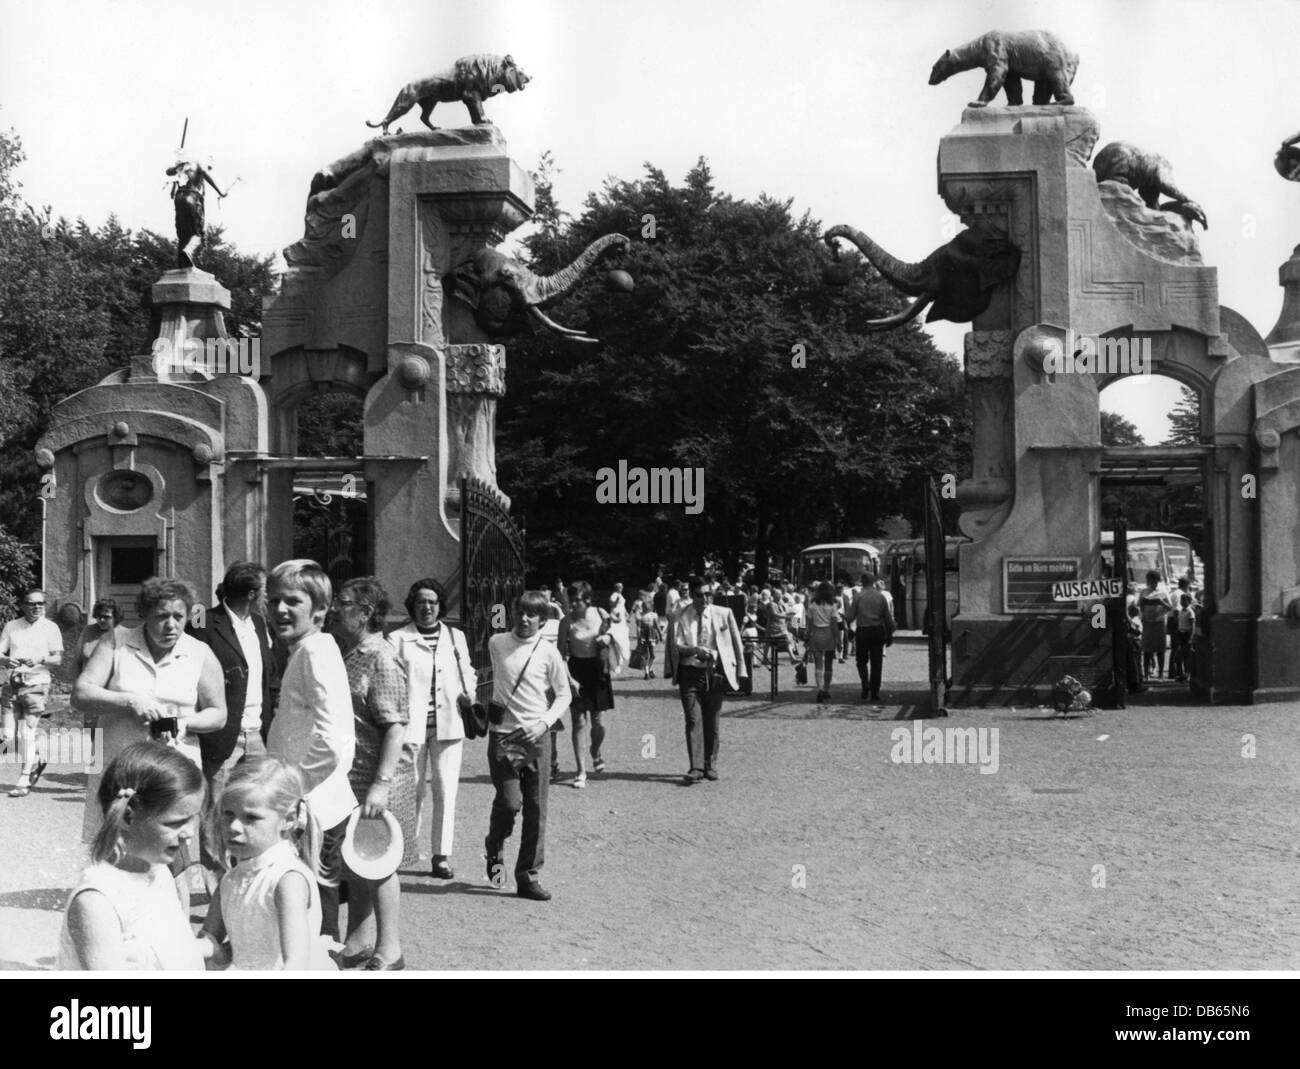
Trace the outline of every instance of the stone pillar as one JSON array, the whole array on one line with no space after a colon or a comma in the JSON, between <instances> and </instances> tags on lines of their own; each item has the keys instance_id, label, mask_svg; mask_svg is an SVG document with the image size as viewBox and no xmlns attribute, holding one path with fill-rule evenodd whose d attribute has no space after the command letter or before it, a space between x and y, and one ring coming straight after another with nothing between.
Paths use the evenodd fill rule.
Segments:
<instances>
[{"instance_id":1,"label":"stone pillar","mask_svg":"<svg viewBox=\"0 0 1300 1069\"><path fill-rule=\"evenodd\" d=\"M1214 380L1233 353L1220 331L1216 271L1202 264L1190 227L1179 217L1147 208L1130 188L1113 181L1099 183L1088 161L1100 133L1095 118L1082 108L1051 106L969 108L938 148L939 193L962 222L1009 238L1023 253L1014 283L1001 288L966 340L966 371L973 416L973 474L957 488L962 530L976 541L962 547L960 558L960 613L954 622L954 699L959 702L1039 699L1067 657L1094 682L1110 665L1104 637L1077 603L1054 603L1049 580L1033 591L1039 573L1076 569L1080 578L1094 578L1100 571L1102 449L1099 438L1099 390L1115 376L1093 371L1059 375L1046 367L1044 356L1054 350L1073 353L1072 339L1113 335L1150 341L1157 367L1170 365L1210 403Z\"/></svg>"},{"instance_id":2,"label":"stone pillar","mask_svg":"<svg viewBox=\"0 0 1300 1069\"><path fill-rule=\"evenodd\" d=\"M1279 283L1284 290L1283 305L1277 322L1265 340L1274 361L1287 363L1300 362L1300 245L1297 245L1289 259L1279 267Z\"/></svg>"},{"instance_id":3,"label":"stone pillar","mask_svg":"<svg viewBox=\"0 0 1300 1069\"><path fill-rule=\"evenodd\" d=\"M505 347L490 344L465 310L446 300L442 280L447 273L486 245L494 245L531 216L532 184L527 174L508 156L503 138L495 127L485 126L390 139L388 198L388 373L369 390L365 411L365 455L428 456L427 462L368 463L367 476L373 490L375 572L389 589L397 592L422 573L451 578L459 567L459 477L464 472L496 487L494 443L496 401L504 392ZM414 569L413 560L427 559L424 569ZM413 556L412 537L416 531L420 545Z\"/></svg>"}]
</instances>

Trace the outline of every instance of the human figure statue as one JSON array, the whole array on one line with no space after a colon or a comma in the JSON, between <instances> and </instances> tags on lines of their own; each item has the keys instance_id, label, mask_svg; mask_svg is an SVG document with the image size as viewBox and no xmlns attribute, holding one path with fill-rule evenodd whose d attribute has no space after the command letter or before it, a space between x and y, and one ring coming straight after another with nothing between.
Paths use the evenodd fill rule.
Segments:
<instances>
[{"instance_id":1,"label":"human figure statue","mask_svg":"<svg viewBox=\"0 0 1300 1069\"><path fill-rule=\"evenodd\" d=\"M1281 176L1289 181L1300 181L1300 131L1283 141L1281 147L1275 157L1275 168Z\"/></svg>"},{"instance_id":2,"label":"human figure statue","mask_svg":"<svg viewBox=\"0 0 1300 1069\"><path fill-rule=\"evenodd\" d=\"M226 195L219 188L203 166L196 161L188 159L180 159L165 173L175 178L172 191L175 208L175 219L178 248L177 266L184 268L195 267L195 257L204 240L205 224L205 182L213 188L222 200Z\"/></svg>"}]
</instances>

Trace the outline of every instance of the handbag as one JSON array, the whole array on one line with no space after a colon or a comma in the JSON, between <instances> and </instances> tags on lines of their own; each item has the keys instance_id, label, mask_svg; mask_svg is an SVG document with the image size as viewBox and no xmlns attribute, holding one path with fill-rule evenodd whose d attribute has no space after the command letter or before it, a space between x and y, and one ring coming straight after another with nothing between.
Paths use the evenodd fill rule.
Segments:
<instances>
[{"instance_id":1,"label":"handbag","mask_svg":"<svg viewBox=\"0 0 1300 1069\"><path fill-rule=\"evenodd\" d=\"M795 675L796 683L802 685L807 683L807 664L801 661L795 667Z\"/></svg>"},{"instance_id":2,"label":"handbag","mask_svg":"<svg viewBox=\"0 0 1300 1069\"><path fill-rule=\"evenodd\" d=\"M640 642L633 651L629 659L628 666L632 671L645 670L647 653L644 642Z\"/></svg>"},{"instance_id":3,"label":"handbag","mask_svg":"<svg viewBox=\"0 0 1300 1069\"><path fill-rule=\"evenodd\" d=\"M458 710L461 717L466 738L470 740L487 736L489 713L482 703L474 700L468 695L458 646L455 641L454 634L448 634L451 639L462 689L462 693L456 699Z\"/></svg>"}]
</instances>

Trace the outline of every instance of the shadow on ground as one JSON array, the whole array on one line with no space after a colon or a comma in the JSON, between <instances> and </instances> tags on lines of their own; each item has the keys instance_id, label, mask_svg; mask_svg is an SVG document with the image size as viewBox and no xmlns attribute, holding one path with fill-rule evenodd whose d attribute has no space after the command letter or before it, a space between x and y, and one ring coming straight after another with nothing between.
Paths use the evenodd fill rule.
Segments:
<instances>
[{"instance_id":1,"label":"shadow on ground","mask_svg":"<svg viewBox=\"0 0 1300 1069\"><path fill-rule=\"evenodd\" d=\"M42 888L0 893L0 908L9 908L43 910L62 912L72 887L65 888Z\"/></svg>"}]
</instances>

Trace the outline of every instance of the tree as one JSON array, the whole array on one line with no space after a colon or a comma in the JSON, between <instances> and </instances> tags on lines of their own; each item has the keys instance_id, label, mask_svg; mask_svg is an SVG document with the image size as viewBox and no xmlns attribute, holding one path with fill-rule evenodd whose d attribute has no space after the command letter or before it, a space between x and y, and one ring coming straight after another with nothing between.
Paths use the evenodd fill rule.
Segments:
<instances>
[{"instance_id":1,"label":"tree","mask_svg":"<svg viewBox=\"0 0 1300 1069\"><path fill-rule=\"evenodd\" d=\"M1101 442L1102 446L1146 446L1145 441L1135 425L1124 417L1116 413L1104 411L1100 412Z\"/></svg>"},{"instance_id":2,"label":"tree","mask_svg":"<svg viewBox=\"0 0 1300 1069\"><path fill-rule=\"evenodd\" d=\"M176 260L175 242L147 230L133 233L112 216L101 227L54 217L52 207L36 208L22 201L15 171L25 158L18 135L0 131L0 517L17 544L38 545L40 536L39 475L32 450L48 426L52 407L71 394L94 385L114 370L127 366L134 354L148 351L151 338L150 287ZM232 308L225 321L233 337L259 335L262 302L272 292L271 259L246 256L224 242L220 229L209 228L204 264L231 292Z\"/></svg>"},{"instance_id":3,"label":"tree","mask_svg":"<svg viewBox=\"0 0 1300 1069\"><path fill-rule=\"evenodd\" d=\"M679 573L718 559L729 576L739 575L741 554L751 549L759 563L848 530L872 531L888 515L920 516L922 478L928 472L968 472L969 436L961 371L914 326L884 335L866 333L865 320L900 308L896 294L868 268L843 290L824 286L821 271L828 258L816 220L792 217L788 200L739 200L717 192L704 159L676 186L650 164L640 181L610 181L588 197L581 217L566 224L549 188L547 156L537 177L538 198L554 219L525 242L537 270L551 272L600 235L616 231L634 238L623 265L636 279L632 294L613 293L590 280L569 296L554 318L602 338L601 346L579 346L543 333L510 342L507 392L498 416L499 482L527 518L529 561L538 574L638 581L659 560ZM681 505L601 505L595 500L596 471L627 466L704 469L704 511L690 516Z\"/></svg>"},{"instance_id":4,"label":"tree","mask_svg":"<svg viewBox=\"0 0 1300 1069\"><path fill-rule=\"evenodd\" d=\"M1180 396L1169 416L1170 432L1163 445L1186 446L1201 444L1201 428L1199 398L1195 391L1183 385L1180 390Z\"/></svg>"}]
</instances>

